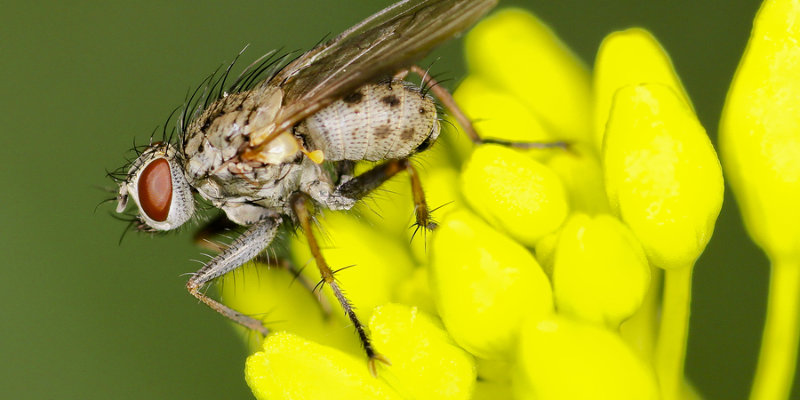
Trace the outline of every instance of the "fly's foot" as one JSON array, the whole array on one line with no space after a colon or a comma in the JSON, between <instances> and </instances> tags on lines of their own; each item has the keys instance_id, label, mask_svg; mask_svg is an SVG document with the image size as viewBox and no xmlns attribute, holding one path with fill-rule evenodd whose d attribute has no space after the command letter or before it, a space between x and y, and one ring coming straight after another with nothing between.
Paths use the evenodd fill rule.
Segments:
<instances>
[{"instance_id":1,"label":"fly's foot","mask_svg":"<svg viewBox=\"0 0 800 400\"><path fill-rule=\"evenodd\" d=\"M391 366L391 362L387 358L380 354L374 353L370 355L368 362L368 367L371 375L376 378L378 377L376 361L380 362L387 366Z\"/></svg>"},{"instance_id":2,"label":"fly's foot","mask_svg":"<svg viewBox=\"0 0 800 400\"><path fill-rule=\"evenodd\" d=\"M413 241L417 234L421 230L423 235L423 239L427 242L427 233L434 230L438 227L438 223L436 222L428 215L426 218L421 220L418 218L416 222L410 226L414 229L411 235L411 240Z\"/></svg>"},{"instance_id":3,"label":"fly's foot","mask_svg":"<svg viewBox=\"0 0 800 400\"><path fill-rule=\"evenodd\" d=\"M431 210L428 210L426 205L424 208L418 206L415 208L416 222L410 227L414 229L411 237L412 241L421 228L424 235L428 232L432 232L438 228L438 222L432 218L432 214L441 208L450 204L450 201ZM424 204L424 197L419 197L423 199L423 206Z\"/></svg>"}]
</instances>

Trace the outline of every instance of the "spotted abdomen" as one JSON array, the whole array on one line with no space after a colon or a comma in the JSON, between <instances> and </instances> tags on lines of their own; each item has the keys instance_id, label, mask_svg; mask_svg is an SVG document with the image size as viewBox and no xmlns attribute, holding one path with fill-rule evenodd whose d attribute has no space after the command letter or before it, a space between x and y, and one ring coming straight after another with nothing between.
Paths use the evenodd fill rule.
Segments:
<instances>
[{"instance_id":1,"label":"spotted abdomen","mask_svg":"<svg viewBox=\"0 0 800 400\"><path fill-rule=\"evenodd\" d=\"M307 138L312 148L322 150L326 160L334 161L345 160L368 160L373 161L404 158L410 155L425 142L429 143L436 139L440 130L435 104L432 98L421 93L418 87L403 81L396 80L389 83L369 84L346 96L308 118L299 125L298 132Z\"/></svg>"}]
</instances>

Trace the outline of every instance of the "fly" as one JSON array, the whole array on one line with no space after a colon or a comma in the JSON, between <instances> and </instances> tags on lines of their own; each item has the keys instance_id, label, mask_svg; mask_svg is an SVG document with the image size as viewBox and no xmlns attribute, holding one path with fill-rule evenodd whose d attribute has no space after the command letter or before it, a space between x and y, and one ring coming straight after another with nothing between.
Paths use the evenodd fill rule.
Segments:
<instances>
[{"instance_id":1,"label":"fly","mask_svg":"<svg viewBox=\"0 0 800 400\"><path fill-rule=\"evenodd\" d=\"M427 229L434 229L418 175L408 158L432 145L441 131L435 101L418 86L403 80L409 72L420 76L423 84L445 105L475 143L490 142L481 139L448 93L414 63L436 46L467 29L496 5L497 0L405 0L385 8L326 43L320 44L257 83L246 82L256 73L236 82L230 90L196 112L187 109L179 120L179 143L153 143L146 148L132 164L119 184L117 212L124 212L131 198L136 205L140 221L152 230L165 231L177 228L194 215L196 194L223 211L229 221L248 228L187 281L187 290L196 298L237 323L266 335L269 331L260 320L237 312L200 291L207 283L258 256L274 238L285 216L299 224L305 235L325 285L330 286L355 328L368 358L370 371L376 375L375 361L389 362L374 350L369 337L325 261L310 227L314 207L345 211L396 173L408 170L412 183L417 225ZM384 161L365 173L353 177L353 163L363 160ZM522 147L547 147L560 144L531 143ZM333 168L322 168L324 162Z\"/></svg>"}]
</instances>

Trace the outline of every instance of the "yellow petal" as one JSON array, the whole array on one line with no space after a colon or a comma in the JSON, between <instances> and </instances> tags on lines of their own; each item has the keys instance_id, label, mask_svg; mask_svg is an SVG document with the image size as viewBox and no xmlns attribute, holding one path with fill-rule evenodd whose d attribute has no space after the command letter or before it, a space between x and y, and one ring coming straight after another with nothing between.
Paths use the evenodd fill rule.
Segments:
<instances>
[{"instance_id":1,"label":"yellow petal","mask_svg":"<svg viewBox=\"0 0 800 400\"><path fill-rule=\"evenodd\" d=\"M571 321L562 317L537 321L533 320L526 323L521 332L518 367L512 383L516 399L557 400L570 399L619 400L639 400L658 399L658 392L653 374L622 341L618 336L604 329Z\"/></svg>"},{"instance_id":2,"label":"yellow petal","mask_svg":"<svg viewBox=\"0 0 800 400\"><path fill-rule=\"evenodd\" d=\"M712 145L692 110L672 88L659 84L623 87L617 92L608 123L603 156L607 193L612 210L630 227L642 244L651 263L662 268L676 268L693 265L710 238L722 203L723 185L720 165Z\"/></svg>"},{"instance_id":3,"label":"yellow petal","mask_svg":"<svg viewBox=\"0 0 800 400\"><path fill-rule=\"evenodd\" d=\"M499 88L512 94L529 107L545 124L555 130L560 138L576 141L588 139L591 125L590 86L589 72L585 66L555 35L550 29L529 12L519 9L504 9L485 19L466 36L465 47L467 62L470 71L477 74Z\"/></svg>"},{"instance_id":4,"label":"yellow petal","mask_svg":"<svg viewBox=\"0 0 800 400\"><path fill-rule=\"evenodd\" d=\"M432 242L431 278L434 295L439 313L451 336L463 347L477 356L488 359L509 358L516 343L516 336L523 317L530 314L543 315L552 311L552 294L548 280L531 254L523 247L486 224L476 216L465 210L458 210L448 215L435 233Z\"/></svg>"},{"instance_id":5,"label":"yellow petal","mask_svg":"<svg viewBox=\"0 0 800 400\"><path fill-rule=\"evenodd\" d=\"M565 191L557 175L544 165L514 150L498 145L483 145L475 150L464 168L461 178L463 196L473 209L493 225L527 246L533 247L538 239L558 228L566 217L569 207Z\"/></svg>"},{"instance_id":6,"label":"yellow petal","mask_svg":"<svg viewBox=\"0 0 800 400\"><path fill-rule=\"evenodd\" d=\"M601 149L603 137L613 98L616 92L622 87L648 83L660 83L668 86L681 96L682 100L691 107L691 102L681 82L674 69L669 56L660 44L650 32L640 28L633 28L612 33L605 38L601 44L596 58L593 81L595 98L594 107L594 142L597 150Z\"/></svg>"},{"instance_id":7,"label":"yellow petal","mask_svg":"<svg viewBox=\"0 0 800 400\"><path fill-rule=\"evenodd\" d=\"M631 316L641 305L650 283L650 268L645 255L637 239L629 229L617 219L608 215L599 215L593 218L583 214L576 214L569 219L561 233L556 251L553 275L553 284L556 306L560 312L570 314L584 320L607 325L610 328L617 329L621 321Z\"/></svg>"},{"instance_id":8,"label":"yellow petal","mask_svg":"<svg viewBox=\"0 0 800 400\"><path fill-rule=\"evenodd\" d=\"M304 400L329 399L404 399L385 382L370 375L366 361L332 348L315 343L285 332L279 332L271 335L265 340L263 350L248 357L245 368L245 377L256 398L273 400L278 399Z\"/></svg>"},{"instance_id":9,"label":"yellow petal","mask_svg":"<svg viewBox=\"0 0 800 400\"><path fill-rule=\"evenodd\" d=\"M388 304L376 308L369 325L376 350L391 362L391 366L379 366L378 374L407 399L469 399L474 387L476 375L475 361L471 355L456 345L443 328L440 322L416 308L397 304Z\"/></svg>"},{"instance_id":10,"label":"yellow petal","mask_svg":"<svg viewBox=\"0 0 800 400\"><path fill-rule=\"evenodd\" d=\"M755 242L773 258L800 257L800 210L797 203L800 198L800 45L800 25L796 22L800 16L800 5L795 1L765 1L756 19L750 39L729 91L720 126L720 144L727 175L738 201L748 230Z\"/></svg>"}]
</instances>

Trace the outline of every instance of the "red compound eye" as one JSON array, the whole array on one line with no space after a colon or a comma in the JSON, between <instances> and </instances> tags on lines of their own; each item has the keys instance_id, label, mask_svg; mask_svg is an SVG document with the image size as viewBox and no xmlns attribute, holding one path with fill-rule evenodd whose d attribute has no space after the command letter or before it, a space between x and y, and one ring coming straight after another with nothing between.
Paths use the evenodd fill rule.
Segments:
<instances>
[{"instance_id":1,"label":"red compound eye","mask_svg":"<svg viewBox=\"0 0 800 400\"><path fill-rule=\"evenodd\" d=\"M167 219L171 203L172 195L172 181L169 163L166 159L160 158L150 163L142 172L138 181L138 192L140 205L144 213L151 219L155 221L162 222Z\"/></svg>"}]
</instances>

